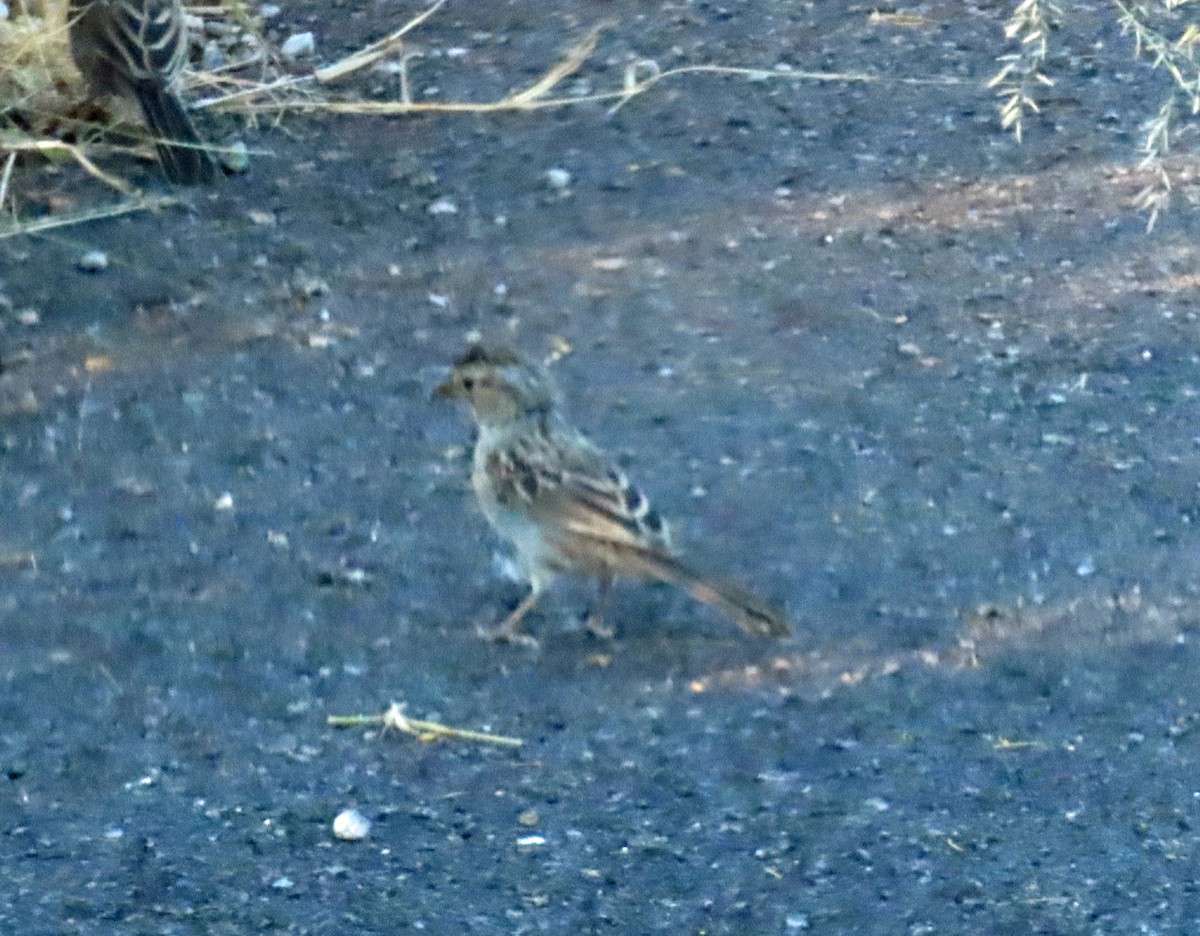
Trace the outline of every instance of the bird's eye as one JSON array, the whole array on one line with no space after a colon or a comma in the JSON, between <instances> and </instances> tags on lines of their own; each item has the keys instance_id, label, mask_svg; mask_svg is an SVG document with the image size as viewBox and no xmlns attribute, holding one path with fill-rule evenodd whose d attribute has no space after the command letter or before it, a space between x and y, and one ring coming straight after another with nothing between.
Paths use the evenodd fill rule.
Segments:
<instances>
[{"instance_id":1,"label":"bird's eye","mask_svg":"<svg viewBox=\"0 0 1200 936\"><path fill-rule=\"evenodd\" d=\"M462 379L462 384L463 388L467 391L471 391L473 389L475 382L473 378L466 377Z\"/></svg>"}]
</instances>

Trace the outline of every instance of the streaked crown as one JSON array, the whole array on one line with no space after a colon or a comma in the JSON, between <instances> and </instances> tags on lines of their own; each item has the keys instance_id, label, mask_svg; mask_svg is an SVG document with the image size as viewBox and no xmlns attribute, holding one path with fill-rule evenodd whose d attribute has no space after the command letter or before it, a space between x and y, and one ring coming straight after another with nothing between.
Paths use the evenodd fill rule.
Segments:
<instances>
[{"instance_id":1,"label":"streaked crown","mask_svg":"<svg viewBox=\"0 0 1200 936\"><path fill-rule=\"evenodd\" d=\"M494 423L522 417L549 413L556 405L556 393L548 377L541 369L527 365L514 353L506 349L488 348L475 343L455 362L449 378L436 389L437 396L463 400L470 403L479 422Z\"/></svg>"}]
</instances>

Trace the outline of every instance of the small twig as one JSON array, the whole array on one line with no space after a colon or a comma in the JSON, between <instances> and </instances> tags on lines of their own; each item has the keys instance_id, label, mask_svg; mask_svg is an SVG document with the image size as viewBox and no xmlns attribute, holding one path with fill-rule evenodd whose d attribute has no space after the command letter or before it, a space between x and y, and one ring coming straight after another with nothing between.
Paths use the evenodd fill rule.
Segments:
<instances>
[{"instance_id":1,"label":"small twig","mask_svg":"<svg viewBox=\"0 0 1200 936\"><path fill-rule=\"evenodd\" d=\"M43 152L66 151L89 174L126 196L131 195L134 190L128 183L103 171L88 158L81 147L54 139L13 138L6 134L0 141L0 150L10 150L13 154L23 151Z\"/></svg>"},{"instance_id":2,"label":"small twig","mask_svg":"<svg viewBox=\"0 0 1200 936\"><path fill-rule=\"evenodd\" d=\"M16 153L12 151L6 161L2 177L0 177L0 210L2 210L7 195L12 173L16 159Z\"/></svg>"},{"instance_id":3,"label":"small twig","mask_svg":"<svg viewBox=\"0 0 1200 936\"><path fill-rule=\"evenodd\" d=\"M288 89L299 86L311 85L313 79L310 74L300 76L288 76L266 83L255 84L251 83L240 89L223 93L217 96L203 98L192 103L190 108L197 110L220 106L255 96Z\"/></svg>"},{"instance_id":4,"label":"small twig","mask_svg":"<svg viewBox=\"0 0 1200 936\"><path fill-rule=\"evenodd\" d=\"M581 40L568 50L566 56L545 73L541 79L522 92L507 99L509 105L518 109L527 103L541 99L565 78L577 71L594 52L601 32L611 24L601 23L593 27Z\"/></svg>"},{"instance_id":5,"label":"small twig","mask_svg":"<svg viewBox=\"0 0 1200 936\"><path fill-rule=\"evenodd\" d=\"M120 216L138 211L153 210L178 204L180 200L170 197L148 196L112 205L67 215L50 217L24 223L17 221L4 225L0 225L0 239L43 232L52 229L71 226L96 220Z\"/></svg>"},{"instance_id":6,"label":"small twig","mask_svg":"<svg viewBox=\"0 0 1200 936\"><path fill-rule=\"evenodd\" d=\"M370 725L378 725L413 735L422 740L430 741L440 738L453 738L494 744L502 746L517 747L524 744L522 739L448 726L436 722L413 719L404 714L402 705L393 702L383 714L374 715L328 716L326 724L336 727L358 727Z\"/></svg>"},{"instance_id":7,"label":"small twig","mask_svg":"<svg viewBox=\"0 0 1200 936\"><path fill-rule=\"evenodd\" d=\"M408 64L411 60L423 57L423 53L416 51L412 51L400 57L398 74L400 86L400 100L406 104L411 105L412 101L408 68Z\"/></svg>"},{"instance_id":8,"label":"small twig","mask_svg":"<svg viewBox=\"0 0 1200 936\"><path fill-rule=\"evenodd\" d=\"M0 568L27 570L32 570L36 572L38 569L37 554L31 551L17 551L15 552L0 552Z\"/></svg>"},{"instance_id":9,"label":"small twig","mask_svg":"<svg viewBox=\"0 0 1200 936\"><path fill-rule=\"evenodd\" d=\"M1014 740L1001 736L993 744L993 750L1008 751L1015 751L1035 749L1041 749L1045 746L1042 742L1027 740Z\"/></svg>"},{"instance_id":10,"label":"small twig","mask_svg":"<svg viewBox=\"0 0 1200 936\"><path fill-rule=\"evenodd\" d=\"M383 38L332 64L316 70L314 75L318 81L325 83L339 79L352 72L367 66L385 56L401 43L403 37L433 15L448 0L439 0L396 31Z\"/></svg>"}]
</instances>

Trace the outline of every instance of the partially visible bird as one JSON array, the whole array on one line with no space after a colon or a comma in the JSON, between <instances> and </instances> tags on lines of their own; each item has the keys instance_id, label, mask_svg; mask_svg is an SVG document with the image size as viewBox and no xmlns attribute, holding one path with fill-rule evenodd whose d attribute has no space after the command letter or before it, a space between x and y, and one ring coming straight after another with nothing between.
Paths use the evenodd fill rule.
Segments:
<instances>
[{"instance_id":1,"label":"partially visible bird","mask_svg":"<svg viewBox=\"0 0 1200 936\"><path fill-rule=\"evenodd\" d=\"M514 546L518 562L531 585L531 592L490 635L497 639L534 643L517 630L523 617L532 609L557 574L565 572L597 579L601 588L599 603L588 619L589 631L612 636L602 622L603 606L615 577L628 577L682 585L694 599L723 608L748 635L781 636L790 632L784 614L736 584L712 578L686 565L673 550L667 525L645 497L605 455L563 417L557 394L543 370L527 366L512 353L473 346L457 361L448 380L437 389L438 395L470 403L479 430L473 454L472 484L482 510L498 534Z\"/></svg>"},{"instance_id":2,"label":"partially visible bird","mask_svg":"<svg viewBox=\"0 0 1200 936\"><path fill-rule=\"evenodd\" d=\"M69 33L72 58L96 95L117 94L136 99L155 138L155 145L164 173L170 181L180 184L200 184L215 181L219 169L183 108L173 87L188 56L188 31L181 0L69 0Z\"/></svg>"}]
</instances>

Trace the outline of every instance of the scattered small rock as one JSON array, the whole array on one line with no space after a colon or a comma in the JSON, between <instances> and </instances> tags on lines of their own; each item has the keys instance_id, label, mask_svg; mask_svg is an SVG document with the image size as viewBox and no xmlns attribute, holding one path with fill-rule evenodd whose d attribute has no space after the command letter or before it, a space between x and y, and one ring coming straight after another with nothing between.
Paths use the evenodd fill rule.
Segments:
<instances>
[{"instance_id":1,"label":"scattered small rock","mask_svg":"<svg viewBox=\"0 0 1200 936\"><path fill-rule=\"evenodd\" d=\"M283 42L280 48L280 54L285 60L294 61L302 57L312 56L315 52L315 40L313 32L305 32L292 35Z\"/></svg>"},{"instance_id":2,"label":"scattered small rock","mask_svg":"<svg viewBox=\"0 0 1200 936\"><path fill-rule=\"evenodd\" d=\"M108 265L108 258L105 252L97 250L85 252L78 260L77 265L82 272L93 273L100 272L106 269Z\"/></svg>"},{"instance_id":3,"label":"scattered small rock","mask_svg":"<svg viewBox=\"0 0 1200 936\"><path fill-rule=\"evenodd\" d=\"M238 24L215 19L201 20L197 17L197 21L193 27L194 32L202 31L211 36L226 38L239 37L242 33L242 29Z\"/></svg>"},{"instance_id":4,"label":"scattered small rock","mask_svg":"<svg viewBox=\"0 0 1200 936\"><path fill-rule=\"evenodd\" d=\"M565 169L556 167L549 170L544 174L548 185L553 189L561 191L569 187L572 181L572 174Z\"/></svg>"},{"instance_id":5,"label":"scattered small rock","mask_svg":"<svg viewBox=\"0 0 1200 936\"><path fill-rule=\"evenodd\" d=\"M371 821L355 809L349 809L341 812L335 817L332 828L335 837L344 841L359 841L367 837L370 832L371 826Z\"/></svg>"},{"instance_id":6,"label":"scattered small rock","mask_svg":"<svg viewBox=\"0 0 1200 936\"><path fill-rule=\"evenodd\" d=\"M200 64L202 69L206 71L214 71L222 67L227 63L228 59L220 44L215 40L211 40L205 43Z\"/></svg>"},{"instance_id":7,"label":"scattered small rock","mask_svg":"<svg viewBox=\"0 0 1200 936\"><path fill-rule=\"evenodd\" d=\"M298 270L293 273L290 286L293 294L306 299L327 295L330 290L328 283L322 278L302 270Z\"/></svg>"},{"instance_id":8,"label":"scattered small rock","mask_svg":"<svg viewBox=\"0 0 1200 936\"><path fill-rule=\"evenodd\" d=\"M249 166L249 157L247 145L244 141L238 140L223 147L218 155L222 166L229 172L239 174L246 172Z\"/></svg>"}]
</instances>

